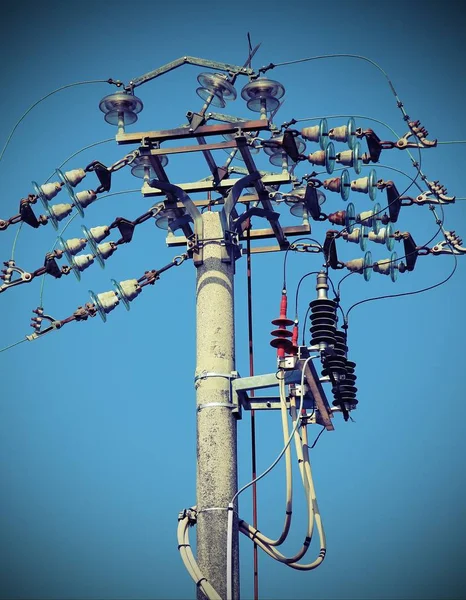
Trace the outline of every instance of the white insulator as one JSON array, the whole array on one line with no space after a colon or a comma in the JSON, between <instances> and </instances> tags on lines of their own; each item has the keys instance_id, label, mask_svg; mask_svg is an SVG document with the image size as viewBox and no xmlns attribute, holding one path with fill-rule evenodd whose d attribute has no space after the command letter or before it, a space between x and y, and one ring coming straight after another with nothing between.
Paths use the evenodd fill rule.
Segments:
<instances>
[{"instance_id":1,"label":"white insulator","mask_svg":"<svg viewBox=\"0 0 466 600\"><path fill-rule=\"evenodd\" d=\"M125 298L129 301L133 300L139 295L142 290L139 283L136 279L128 279L130 280L121 281L120 284L121 289L124 294Z\"/></svg>"},{"instance_id":2,"label":"white insulator","mask_svg":"<svg viewBox=\"0 0 466 600\"><path fill-rule=\"evenodd\" d=\"M64 174L66 179L71 186L74 187L80 183L86 176L86 172L82 169L73 169L75 170L68 171Z\"/></svg>"},{"instance_id":3,"label":"white insulator","mask_svg":"<svg viewBox=\"0 0 466 600\"><path fill-rule=\"evenodd\" d=\"M317 126L306 127L301 130L301 134L305 139L310 141L317 142L320 140L320 135L321 129L319 125L315 125Z\"/></svg>"},{"instance_id":4,"label":"white insulator","mask_svg":"<svg viewBox=\"0 0 466 600\"><path fill-rule=\"evenodd\" d=\"M56 182L45 184L41 186L40 185L40 189L47 200L49 200L53 198L61 191L62 185L63 184Z\"/></svg>"},{"instance_id":5,"label":"white insulator","mask_svg":"<svg viewBox=\"0 0 466 600\"><path fill-rule=\"evenodd\" d=\"M108 314L110 312L119 304L119 300L117 295L115 291L102 292L104 293L97 294L97 297L103 310Z\"/></svg>"},{"instance_id":6,"label":"white insulator","mask_svg":"<svg viewBox=\"0 0 466 600\"><path fill-rule=\"evenodd\" d=\"M371 227L373 223L373 218L374 212L375 211L371 210L370 211L366 211L362 212L358 215L358 222L367 226Z\"/></svg>"},{"instance_id":7,"label":"white insulator","mask_svg":"<svg viewBox=\"0 0 466 600\"><path fill-rule=\"evenodd\" d=\"M92 254L84 254L82 255L78 255L74 257L74 264L78 269L79 271L83 271L90 266L94 262L94 258Z\"/></svg>"},{"instance_id":8,"label":"white insulator","mask_svg":"<svg viewBox=\"0 0 466 600\"><path fill-rule=\"evenodd\" d=\"M376 234L372 231L369 232L368 237L369 240L380 244L385 244L387 240L387 229L388 228L384 227L379 230L378 234Z\"/></svg>"},{"instance_id":9,"label":"white insulator","mask_svg":"<svg viewBox=\"0 0 466 600\"><path fill-rule=\"evenodd\" d=\"M330 138L336 141L341 142L346 142L348 138L348 129L347 125L342 125L344 126L334 127L335 128L330 129L328 134Z\"/></svg>"},{"instance_id":10,"label":"white insulator","mask_svg":"<svg viewBox=\"0 0 466 600\"><path fill-rule=\"evenodd\" d=\"M351 181L351 190L354 191L362 193L368 193L369 189L369 177L364 177Z\"/></svg>"},{"instance_id":11,"label":"white insulator","mask_svg":"<svg viewBox=\"0 0 466 600\"><path fill-rule=\"evenodd\" d=\"M86 208L89 205L96 200L97 197L96 193L92 190L86 190L88 191L83 191L76 194L76 199L79 204L82 208Z\"/></svg>"},{"instance_id":12,"label":"white insulator","mask_svg":"<svg viewBox=\"0 0 466 600\"><path fill-rule=\"evenodd\" d=\"M392 260L389 258L381 260L380 260L374 263L373 265L373 269L374 271L385 275L389 275L391 271L392 265Z\"/></svg>"},{"instance_id":13,"label":"white insulator","mask_svg":"<svg viewBox=\"0 0 466 600\"><path fill-rule=\"evenodd\" d=\"M73 206L70 204L65 203L61 204L51 205L49 208L57 220L58 221L60 221L70 214L72 212Z\"/></svg>"},{"instance_id":14,"label":"white insulator","mask_svg":"<svg viewBox=\"0 0 466 600\"><path fill-rule=\"evenodd\" d=\"M308 155L308 159L311 164L316 164L321 166L325 165L326 160L325 159L325 151L321 150Z\"/></svg>"},{"instance_id":15,"label":"white insulator","mask_svg":"<svg viewBox=\"0 0 466 600\"><path fill-rule=\"evenodd\" d=\"M101 241L110 234L110 230L108 226L98 226L93 228L89 230L93 238L97 243Z\"/></svg>"},{"instance_id":16,"label":"white insulator","mask_svg":"<svg viewBox=\"0 0 466 600\"><path fill-rule=\"evenodd\" d=\"M348 233L347 231L343 231L342 236L345 240L349 242L358 243L360 242L361 234L361 229L359 228L354 228L352 232Z\"/></svg>"},{"instance_id":17,"label":"white insulator","mask_svg":"<svg viewBox=\"0 0 466 600\"><path fill-rule=\"evenodd\" d=\"M346 150L339 153L338 153L336 158L337 162L346 166L353 166L354 153L353 150Z\"/></svg>"},{"instance_id":18,"label":"white insulator","mask_svg":"<svg viewBox=\"0 0 466 600\"><path fill-rule=\"evenodd\" d=\"M115 243L110 241L111 242L106 242L97 246L100 255L104 260L108 258L116 251L117 247Z\"/></svg>"},{"instance_id":19,"label":"white insulator","mask_svg":"<svg viewBox=\"0 0 466 600\"><path fill-rule=\"evenodd\" d=\"M364 265L364 258L360 258L358 259L354 259L349 261L344 264L347 268L347 269L353 272L361 273L363 271Z\"/></svg>"},{"instance_id":20,"label":"white insulator","mask_svg":"<svg viewBox=\"0 0 466 600\"><path fill-rule=\"evenodd\" d=\"M73 255L77 254L80 251L86 246L87 241L83 238L71 238L73 239L69 239L65 242L67 250Z\"/></svg>"}]
</instances>

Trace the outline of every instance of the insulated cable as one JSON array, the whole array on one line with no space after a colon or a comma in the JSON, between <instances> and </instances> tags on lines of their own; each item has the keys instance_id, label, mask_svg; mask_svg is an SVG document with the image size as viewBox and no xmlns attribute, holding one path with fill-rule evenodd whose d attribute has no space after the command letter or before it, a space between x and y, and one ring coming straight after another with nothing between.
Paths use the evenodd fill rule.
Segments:
<instances>
[{"instance_id":1,"label":"insulated cable","mask_svg":"<svg viewBox=\"0 0 466 600\"><path fill-rule=\"evenodd\" d=\"M182 517L179 520L177 531L178 547L183 562L189 574L195 582L197 587L201 589L201 590L208 600L222 600L220 596L206 578L202 574L193 554L189 540L189 517L187 514ZM196 506L189 510L195 511Z\"/></svg>"},{"instance_id":2,"label":"insulated cable","mask_svg":"<svg viewBox=\"0 0 466 600\"><path fill-rule=\"evenodd\" d=\"M0 153L0 163L3 158L5 152L18 126L29 113L35 107L44 100L48 98L58 92L68 88L83 85L101 83L108 83L117 84L112 80L109 79L105 80L93 80L77 82L65 85L58 88L49 93L42 97L30 106L24 113L16 123L10 133L3 148Z\"/></svg>"},{"instance_id":3,"label":"insulated cable","mask_svg":"<svg viewBox=\"0 0 466 600\"><path fill-rule=\"evenodd\" d=\"M457 268L457 257L454 253L452 255L455 261L454 266L451 272L445 279L438 283L418 290L396 294L385 295L377 297L370 298L359 301L352 305L348 310L346 314L346 320L348 320L349 313L357 306L365 303L377 300L407 296L415 295L417 294L426 292L441 286L447 283L453 276Z\"/></svg>"}]
</instances>

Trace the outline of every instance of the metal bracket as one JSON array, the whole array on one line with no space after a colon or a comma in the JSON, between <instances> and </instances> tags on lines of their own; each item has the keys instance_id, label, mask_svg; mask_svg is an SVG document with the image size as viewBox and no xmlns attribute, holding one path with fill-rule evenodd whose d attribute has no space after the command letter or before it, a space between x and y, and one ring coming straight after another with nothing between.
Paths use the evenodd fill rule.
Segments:
<instances>
[{"instance_id":1,"label":"metal bracket","mask_svg":"<svg viewBox=\"0 0 466 600\"><path fill-rule=\"evenodd\" d=\"M253 69L230 64L226 63L188 56L183 56L141 76L138 77L129 82L129 85L125 87L126 90L130 89L130 90L181 66L187 64L204 67L216 70L230 73L241 74L249 76L254 74Z\"/></svg>"},{"instance_id":2,"label":"metal bracket","mask_svg":"<svg viewBox=\"0 0 466 600\"><path fill-rule=\"evenodd\" d=\"M466 254L466 247L461 246L462 239L457 236L454 231L446 231L444 232L446 240L440 242L430 249L430 253L434 255L448 254L461 255Z\"/></svg>"},{"instance_id":3,"label":"metal bracket","mask_svg":"<svg viewBox=\"0 0 466 600\"><path fill-rule=\"evenodd\" d=\"M280 385L276 373L235 379L232 383L232 389L237 398L237 404L246 410L280 409L280 398L276 396L259 396L249 397L246 391L271 388ZM319 413L319 419L328 430L335 430L331 421L332 412L314 366L312 362L308 362L305 371L304 380L308 387L309 391L304 397L303 407L308 410L312 410ZM302 368L306 361L296 360L296 369L284 371L284 384L300 384L302 379Z\"/></svg>"},{"instance_id":4,"label":"metal bracket","mask_svg":"<svg viewBox=\"0 0 466 600\"><path fill-rule=\"evenodd\" d=\"M2 270L2 278L4 282L0 287L0 293L11 287L25 283L27 283L32 280L33 277L31 273L25 271L21 268L17 267L14 260L10 260L3 263L6 268ZM18 274L20 278L14 279L12 282L11 278L14 273Z\"/></svg>"},{"instance_id":5,"label":"metal bracket","mask_svg":"<svg viewBox=\"0 0 466 600\"><path fill-rule=\"evenodd\" d=\"M181 202L192 219L194 223L194 233L198 242L203 240L203 230L204 228L201 214L186 192L178 186L167 182L154 179L148 183L150 187L157 188L161 190L172 194ZM203 264L203 252L202 245L197 245L196 248L192 247L190 248L193 252L193 261L195 266L199 266Z\"/></svg>"},{"instance_id":6,"label":"metal bracket","mask_svg":"<svg viewBox=\"0 0 466 600\"><path fill-rule=\"evenodd\" d=\"M230 384L229 389L230 402L215 402L200 404L197 408L198 412L206 408L215 407L225 407L231 409L237 419L241 419L241 407L238 402L235 395L232 392L232 381L239 377L239 373L235 371L228 373L224 373L203 371L194 377L195 389L199 387L201 381L210 378L224 378L228 379Z\"/></svg>"},{"instance_id":7,"label":"metal bracket","mask_svg":"<svg viewBox=\"0 0 466 600\"><path fill-rule=\"evenodd\" d=\"M42 306L32 311L38 316L32 318L32 326L35 330L34 333L25 336L28 341L32 341L50 332L58 329L62 326L62 322L58 320L53 319L53 317L44 314ZM50 325L44 329L41 329L43 320L50 322Z\"/></svg>"}]
</instances>

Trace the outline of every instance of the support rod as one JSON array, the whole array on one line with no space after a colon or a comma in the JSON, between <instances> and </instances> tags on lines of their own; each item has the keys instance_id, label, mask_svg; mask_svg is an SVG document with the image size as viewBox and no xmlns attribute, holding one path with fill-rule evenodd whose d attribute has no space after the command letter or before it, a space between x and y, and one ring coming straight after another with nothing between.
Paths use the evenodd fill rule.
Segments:
<instances>
[{"instance_id":1,"label":"support rod","mask_svg":"<svg viewBox=\"0 0 466 600\"><path fill-rule=\"evenodd\" d=\"M227 548L227 507L237 490L237 453L236 420L229 406L232 402L231 383L225 375L234 371L234 263L222 262L222 244L223 234L219 212L205 212L202 216L204 224L204 239L209 240L204 247L203 264L197 267L197 355L196 376L206 372L210 375L197 381L197 546L198 562L202 573L213 586L222 598L226 598ZM235 513L233 532L233 598L239 598L238 523ZM205 599L200 590L197 598Z\"/></svg>"}]
</instances>

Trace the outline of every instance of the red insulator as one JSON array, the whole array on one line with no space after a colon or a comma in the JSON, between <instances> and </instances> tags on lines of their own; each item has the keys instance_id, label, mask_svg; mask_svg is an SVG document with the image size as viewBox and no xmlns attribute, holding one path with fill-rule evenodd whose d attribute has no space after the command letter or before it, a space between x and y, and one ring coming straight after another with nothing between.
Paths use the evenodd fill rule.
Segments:
<instances>
[{"instance_id":1,"label":"red insulator","mask_svg":"<svg viewBox=\"0 0 466 600\"><path fill-rule=\"evenodd\" d=\"M282 294L280 306L280 314L279 318L272 320L272 324L278 326L278 329L273 330L271 334L275 338L269 344L277 349L277 358L284 358L285 354L293 352L293 341L287 338L292 337L293 333L285 328L295 322L287 318L287 297L286 292Z\"/></svg>"},{"instance_id":2,"label":"red insulator","mask_svg":"<svg viewBox=\"0 0 466 600\"><path fill-rule=\"evenodd\" d=\"M295 320L292 332L292 339L293 349L292 354L295 355L297 354L298 343L299 329L298 323Z\"/></svg>"}]
</instances>

